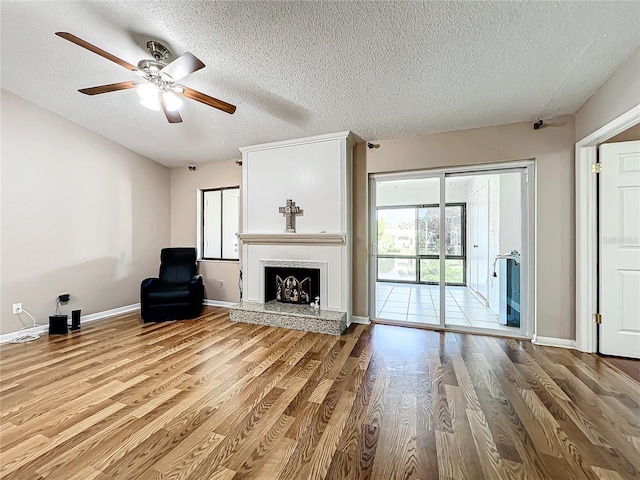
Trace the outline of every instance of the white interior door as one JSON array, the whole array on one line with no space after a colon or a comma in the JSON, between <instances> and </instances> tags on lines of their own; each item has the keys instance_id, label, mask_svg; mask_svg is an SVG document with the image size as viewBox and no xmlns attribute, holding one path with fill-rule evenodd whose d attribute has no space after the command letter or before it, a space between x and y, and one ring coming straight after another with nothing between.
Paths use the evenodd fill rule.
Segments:
<instances>
[{"instance_id":1,"label":"white interior door","mask_svg":"<svg viewBox=\"0 0 640 480\"><path fill-rule=\"evenodd\" d=\"M600 351L605 354L636 358L640 358L640 141L606 144L600 146L600 161L602 165L602 171L600 175L600 232L599 236L600 252L600 311L603 320L600 329Z\"/></svg>"},{"instance_id":2,"label":"white interior door","mask_svg":"<svg viewBox=\"0 0 640 480\"><path fill-rule=\"evenodd\" d=\"M469 264L468 285L473 291L477 292L478 288L478 243L477 239L478 235L478 191L474 191L469 197L468 213L469 217L469 241L471 248L469 248Z\"/></svg>"},{"instance_id":3,"label":"white interior door","mask_svg":"<svg viewBox=\"0 0 640 480\"><path fill-rule=\"evenodd\" d=\"M470 240L471 242L469 268L469 287L486 300L488 296L489 241L488 231L489 227L489 203L488 184L484 184L470 194L469 201L469 210Z\"/></svg>"},{"instance_id":4,"label":"white interior door","mask_svg":"<svg viewBox=\"0 0 640 480\"><path fill-rule=\"evenodd\" d=\"M478 286L477 293L485 299L488 299L488 281L489 259L489 187L487 183L478 189L478 234L477 243L478 247L477 258Z\"/></svg>"}]
</instances>

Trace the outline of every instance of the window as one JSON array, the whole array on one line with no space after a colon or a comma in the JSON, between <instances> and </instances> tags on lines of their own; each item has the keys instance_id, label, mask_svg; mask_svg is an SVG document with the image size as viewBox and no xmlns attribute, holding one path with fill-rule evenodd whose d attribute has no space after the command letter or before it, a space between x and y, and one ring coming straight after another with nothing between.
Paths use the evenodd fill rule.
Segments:
<instances>
[{"instance_id":1,"label":"window","mask_svg":"<svg viewBox=\"0 0 640 480\"><path fill-rule=\"evenodd\" d=\"M378 236L378 259L377 280L382 281L395 281L437 284L440 280L440 210L438 205L417 205L419 206L381 207L377 208ZM447 285L466 285L465 270L465 204L458 203L445 206L445 280Z\"/></svg>"},{"instance_id":2,"label":"window","mask_svg":"<svg viewBox=\"0 0 640 480\"><path fill-rule=\"evenodd\" d=\"M239 229L239 187L222 188L202 190L202 231L200 248L202 253L202 259L217 260L239 260L237 233Z\"/></svg>"}]
</instances>

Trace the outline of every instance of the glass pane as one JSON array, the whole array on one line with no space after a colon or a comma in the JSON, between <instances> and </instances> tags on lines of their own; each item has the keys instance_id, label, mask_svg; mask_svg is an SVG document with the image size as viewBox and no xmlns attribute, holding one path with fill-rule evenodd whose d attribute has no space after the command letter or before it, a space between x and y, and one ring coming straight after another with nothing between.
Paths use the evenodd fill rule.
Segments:
<instances>
[{"instance_id":1,"label":"glass pane","mask_svg":"<svg viewBox=\"0 0 640 480\"><path fill-rule=\"evenodd\" d=\"M220 233L221 219L221 190L215 190L213 191L206 191L203 193L204 197L203 216L204 216L203 237L203 257L208 258L220 258L221 254L221 237Z\"/></svg>"},{"instance_id":2,"label":"glass pane","mask_svg":"<svg viewBox=\"0 0 640 480\"><path fill-rule=\"evenodd\" d=\"M439 226L439 208L437 207L418 208L419 245L419 254L424 255L439 255Z\"/></svg>"},{"instance_id":3,"label":"glass pane","mask_svg":"<svg viewBox=\"0 0 640 480\"><path fill-rule=\"evenodd\" d=\"M233 189L222 190L223 201L222 244L222 258L229 259L235 259L239 258L238 247L238 240L236 235L239 229L239 189Z\"/></svg>"},{"instance_id":4,"label":"glass pane","mask_svg":"<svg viewBox=\"0 0 640 480\"><path fill-rule=\"evenodd\" d=\"M420 282L439 283L440 281L440 259L420 259Z\"/></svg>"},{"instance_id":5,"label":"glass pane","mask_svg":"<svg viewBox=\"0 0 640 480\"><path fill-rule=\"evenodd\" d=\"M498 330L504 332L518 329L514 314L510 317L506 310L510 300L518 297L508 290L508 281L518 277L506 271L508 260L502 254L521 248L521 173L478 173L462 176L445 177L447 207L446 212L446 229L445 250L448 255L465 255L466 259L446 259L446 267L445 324L480 329ZM464 204L465 208L458 210L453 204ZM466 279L463 273L466 268Z\"/></svg>"},{"instance_id":6,"label":"glass pane","mask_svg":"<svg viewBox=\"0 0 640 480\"><path fill-rule=\"evenodd\" d=\"M429 205L439 203L439 186L440 178L423 178L392 180L381 180L376 182L376 203L377 207L390 206Z\"/></svg>"},{"instance_id":7,"label":"glass pane","mask_svg":"<svg viewBox=\"0 0 640 480\"><path fill-rule=\"evenodd\" d=\"M445 278L447 284L464 284L464 276L463 259L445 259Z\"/></svg>"},{"instance_id":8,"label":"glass pane","mask_svg":"<svg viewBox=\"0 0 640 480\"><path fill-rule=\"evenodd\" d=\"M377 211L378 233L378 254L407 255L415 255L416 248L415 217L415 208L399 208L397 209L380 209Z\"/></svg>"},{"instance_id":9,"label":"glass pane","mask_svg":"<svg viewBox=\"0 0 640 480\"><path fill-rule=\"evenodd\" d=\"M463 209L462 206L445 206L446 222L446 240L445 250L447 255L463 255L463 242L462 213Z\"/></svg>"},{"instance_id":10,"label":"glass pane","mask_svg":"<svg viewBox=\"0 0 640 480\"><path fill-rule=\"evenodd\" d=\"M391 280L416 281L416 260L411 258L378 258L378 280Z\"/></svg>"},{"instance_id":11,"label":"glass pane","mask_svg":"<svg viewBox=\"0 0 640 480\"><path fill-rule=\"evenodd\" d=\"M440 279L440 269L440 259L420 259L420 282L439 283ZM463 259L446 259L445 264L446 268L445 273L445 279L447 283L460 284L464 284L464 278Z\"/></svg>"}]
</instances>

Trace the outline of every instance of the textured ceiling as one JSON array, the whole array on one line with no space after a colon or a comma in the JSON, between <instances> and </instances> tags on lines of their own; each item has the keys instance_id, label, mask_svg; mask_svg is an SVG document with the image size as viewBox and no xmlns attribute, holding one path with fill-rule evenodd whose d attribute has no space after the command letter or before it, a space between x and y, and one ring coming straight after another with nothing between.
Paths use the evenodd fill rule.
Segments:
<instances>
[{"instance_id":1,"label":"textured ceiling","mask_svg":"<svg viewBox=\"0 0 640 480\"><path fill-rule=\"evenodd\" d=\"M349 129L367 141L530 120L575 112L640 43L640 2L201 2L186 0L165 2L1 1L1 87L169 167L239 157L237 147ZM80 88L138 79L136 75L94 54L53 35L57 31L67 31L133 64L149 56L144 47L150 38L167 45L175 57L189 50L207 65L180 83L238 106L235 115L229 115L186 98L181 113L185 123L169 125L163 114L141 107L134 89L89 97L76 92Z\"/></svg>"}]
</instances>

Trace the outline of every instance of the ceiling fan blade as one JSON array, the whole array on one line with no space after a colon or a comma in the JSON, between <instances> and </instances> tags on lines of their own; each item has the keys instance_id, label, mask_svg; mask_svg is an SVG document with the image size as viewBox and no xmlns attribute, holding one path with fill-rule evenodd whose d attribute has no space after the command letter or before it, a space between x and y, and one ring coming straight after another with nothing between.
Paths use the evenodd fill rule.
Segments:
<instances>
[{"instance_id":1,"label":"ceiling fan blade","mask_svg":"<svg viewBox=\"0 0 640 480\"><path fill-rule=\"evenodd\" d=\"M177 81L198 70L204 67L206 65L188 51L163 68L158 73L168 75L173 81Z\"/></svg>"},{"instance_id":2,"label":"ceiling fan blade","mask_svg":"<svg viewBox=\"0 0 640 480\"><path fill-rule=\"evenodd\" d=\"M133 88L137 86L134 82L122 82L81 89L78 91L87 95L94 95Z\"/></svg>"},{"instance_id":3,"label":"ceiling fan blade","mask_svg":"<svg viewBox=\"0 0 640 480\"><path fill-rule=\"evenodd\" d=\"M160 103L162 108L169 123L182 123L182 118L177 110L171 111L168 109L164 95L160 95Z\"/></svg>"},{"instance_id":4,"label":"ceiling fan blade","mask_svg":"<svg viewBox=\"0 0 640 480\"><path fill-rule=\"evenodd\" d=\"M81 39L74 35L67 32L55 32L56 35L75 44L101 56L133 72L138 72L139 70L136 66L132 65L125 61Z\"/></svg>"},{"instance_id":5,"label":"ceiling fan blade","mask_svg":"<svg viewBox=\"0 0 640 480\"><path fill-rule=\"evenodd\" d=\"M236 106L217 99L192 89L180 85L178 89L174 89L175 93L179 94L188 98L198 101L207 105L218 109L230 114L234 113L236 109ZM181 88L184 91L180 92Z\"/></svg>"}]
</instances>

